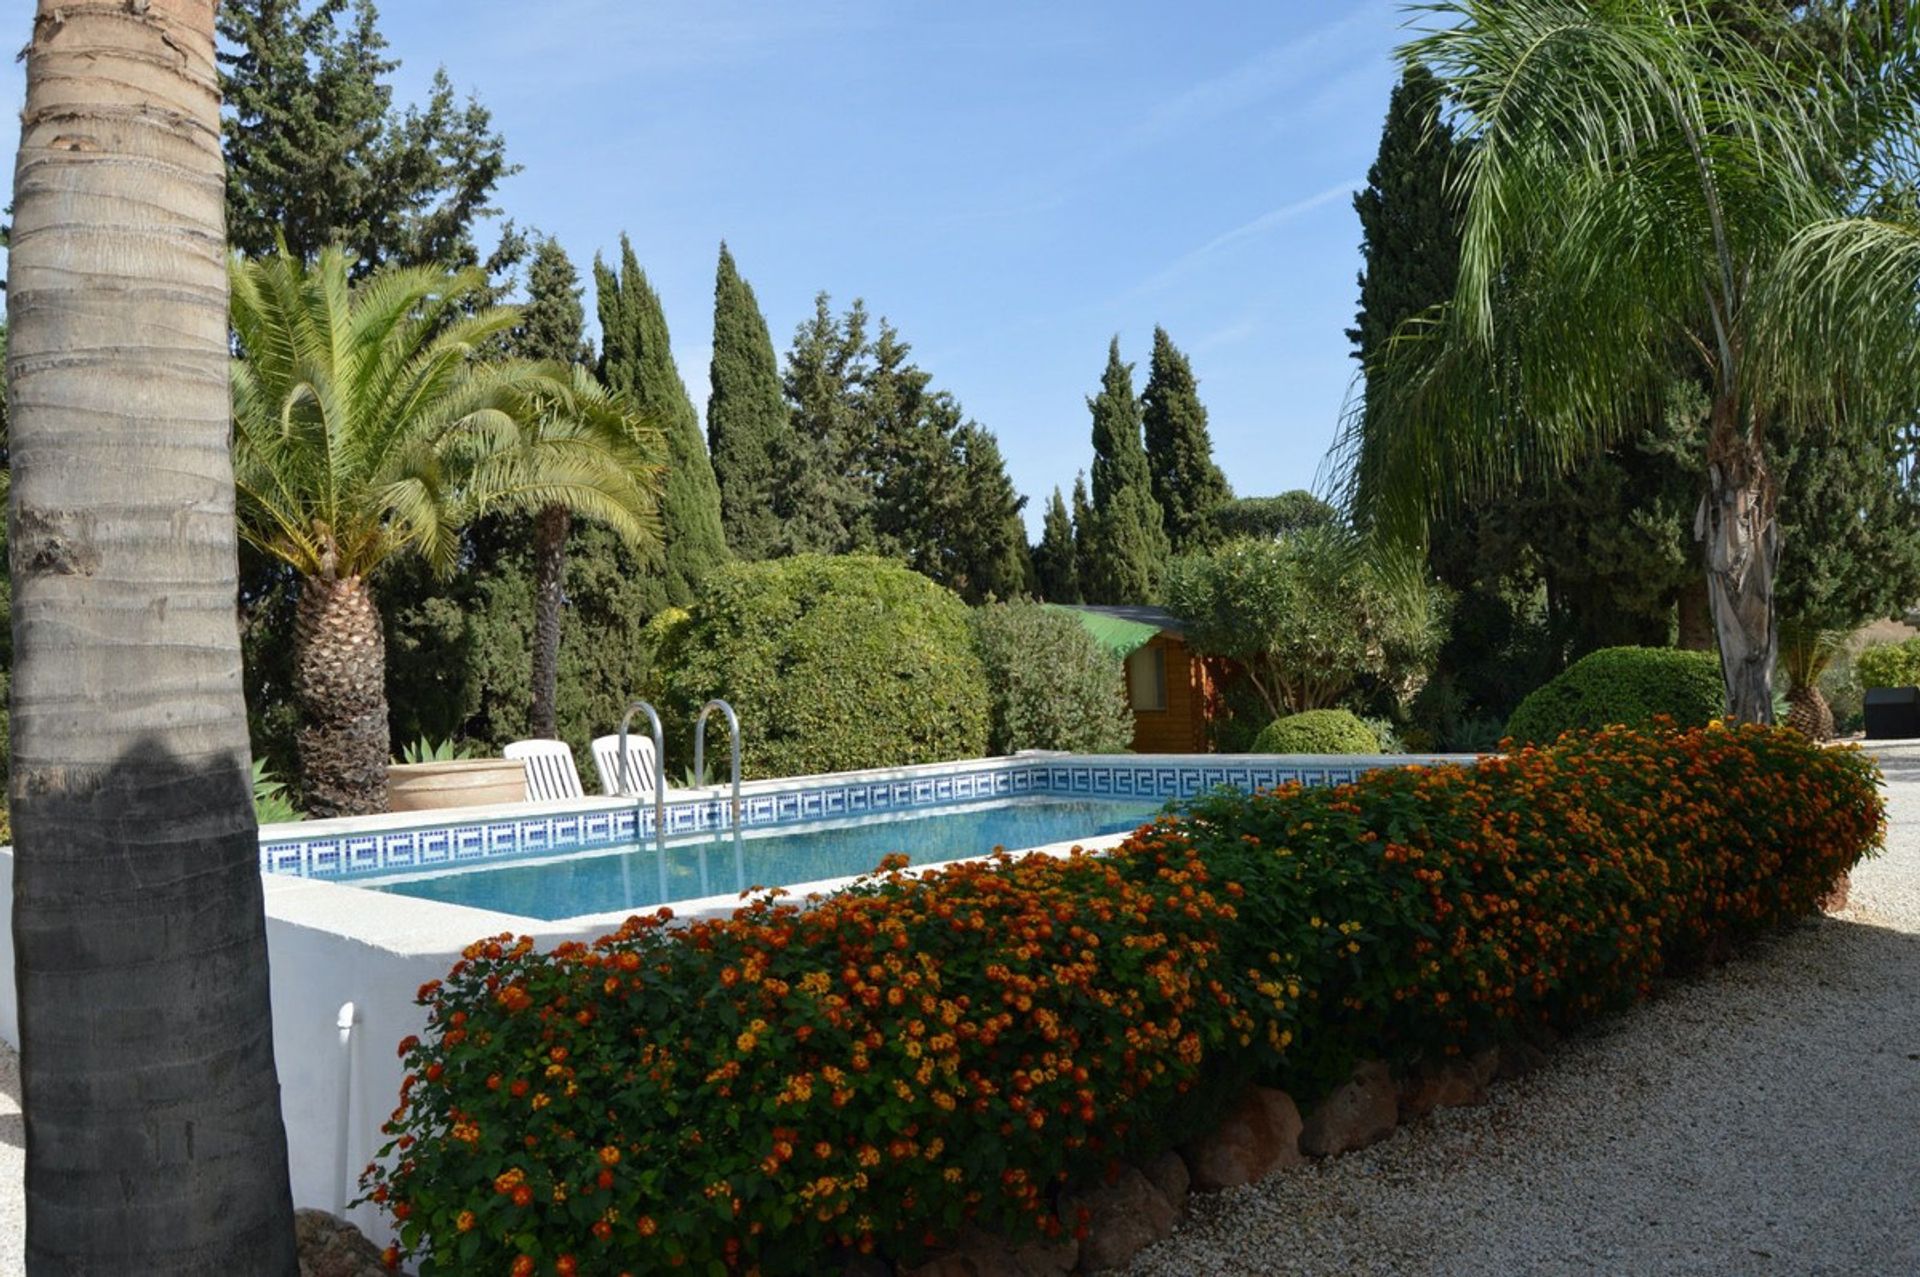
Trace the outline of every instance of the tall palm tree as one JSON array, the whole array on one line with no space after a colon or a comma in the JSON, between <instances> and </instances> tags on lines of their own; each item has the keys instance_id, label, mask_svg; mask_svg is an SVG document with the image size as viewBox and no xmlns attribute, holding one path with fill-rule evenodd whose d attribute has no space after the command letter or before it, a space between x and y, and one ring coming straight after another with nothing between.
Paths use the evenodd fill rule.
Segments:
<instances>
[{"instance_id":1,"label":"tall palm tree","mask_svg":"<svg viewBox=\"0 0 1920 1277\"><path fill-rule=\"evenodd\" d=\"M657 537L656 497L664 447L660 434L582 369L521 360L485 361L475 352L515 321L510 308L469 309L486 284L483 273L396 268L351 285L345 256L331 249L309 266L287 254L232 265L232 323L242 354L232 364L234 451L242 536L301 576L296 612L294 693L301 720L297 736L304 799L313 815L349 815L385 810L389 745L383 633L368 579L392 555L417 552L443 572L457 567L461 527L483 513L537 511L557 504L606 524L637 545Z\"/></svg>"},{"instance_id":2,"label":"tall palm tree","mask_svg":"<svg viewBox=\"0 0 1920 1277\"><path fill-rule=\"evenodd\" d=\"M1915 190L1916 37L1892 6L1823 0L1796 6L1750 0L1448 0L1420 7L1434 27L1402 52L1439 74L1467 154L1455 184L1463 225L1458 286L1453 301L1403 326L1375 367L1379 402L1348 420L1351 496L1358 512L1379 527L1415 535L1435 504L1472 498L1529 473L1562 469L1651 416L1677 365L1706 388L1709 402L1698 527L1731 714L1770 722L1777 637L1771 598L1781 550L1769 441L1784 427L1875 431L1912 420L1920 402L1916 355L1920 231L1901 197Z\"/></svg>"},{"instance_id":3,"label":"tall palm tree","mask_svg":"<svg viewBox=\"0 0 1920 1277\"><path fill-rule=\"evenodd\" d=\"M273 1051L266 945L237 631L233 480L228 450L227 289L214 0L133 5L40 0L30 46L8 273L14 667L12 696L13 940L20 1014L26 1141L27 1271L33 1274L296 1273L286 1149Z\"/></svg>"}]
</instances>

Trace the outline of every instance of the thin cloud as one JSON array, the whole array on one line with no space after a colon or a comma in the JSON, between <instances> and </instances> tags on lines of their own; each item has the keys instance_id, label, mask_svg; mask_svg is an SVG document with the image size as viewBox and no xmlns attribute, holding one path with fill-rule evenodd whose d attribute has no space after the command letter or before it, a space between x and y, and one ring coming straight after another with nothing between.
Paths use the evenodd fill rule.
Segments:
<instances>
[{"instance_id":1,"label":"thin cloud","mask_svg":"<svg viewBox=\"0 0 1920 1277\"><path fill-rule=\"evenodd\" d=\"M1360 4L1344 18L1272 47L1222 73L1197 82L1157 105L1128 133L1127 144L1134 148L1170 137L1226 115L1258 105L1281 90L1292 90L1324 69L1328 60L1368 44L1364 37L1378 26L1385 3Z\"/></svg>"},{"instance_id":2,"label":"thin cloud","mask_svg":"<svg viewBox=\"0 0 1920 1277\"><path fill-rule=\"evenodd\" d=\"M1349 179L1314 194L1272 210L1220 234L1186 254L1139 286L1138 292L1154 291L1171 283L1211 256L1233 245L1262 236L1301 215L1352 194L1365 184L1357 179Z\"/></svg>"}]
</instances>

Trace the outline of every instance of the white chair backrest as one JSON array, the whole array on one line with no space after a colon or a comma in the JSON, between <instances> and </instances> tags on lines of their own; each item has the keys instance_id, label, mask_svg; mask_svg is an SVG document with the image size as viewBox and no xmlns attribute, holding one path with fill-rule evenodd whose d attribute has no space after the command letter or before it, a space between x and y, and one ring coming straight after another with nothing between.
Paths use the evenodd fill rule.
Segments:
<instances>
[{"instance_id":1,"label":"white chair backrest","mask_svg":"<svg viewBox=\"0 0 1920 1277\"><path fill-rule=\"evenodd\" d=\"M655 772L655 751L652 739L648 736L630 735L628 739L627 775L630 779L630 791L637 796L649 798L654 796ZM620 795L618 756L620 737L616 734L596 738L592 743L591 752L604 795Z\"/></svg>"},{"instance_id":2,"label":"white chair backrest","mask_svg":"<svg viewBox=\"0 0 1920 1277\"><path fill-rule=\"evenodd\" d=\"M516 741L503 750L505 758L521 760L525 771L528 797L532 802L584 797L584 793L571 748L564 741L545 739Z\"/></svg>"}]
</instances>

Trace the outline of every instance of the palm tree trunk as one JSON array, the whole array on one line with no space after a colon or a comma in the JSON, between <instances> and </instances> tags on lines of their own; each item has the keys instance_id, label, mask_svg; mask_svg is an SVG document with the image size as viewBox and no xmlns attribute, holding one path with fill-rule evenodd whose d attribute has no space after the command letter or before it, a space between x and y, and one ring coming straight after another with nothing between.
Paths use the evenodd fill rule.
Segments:
<instances>
[{"instance_id":1,"label":"palm tree trunk","mask_svg":"<svg viewBox=\"0 0 1920 1277\"><path fill-rule=\"evenodd\" d=\"M237 627L233 480L230 466L224 192L212 0L40 0L30 47L9 267L14 676L12 707L13 929L25 1109L26 1272L112 1274L296 1273L291 1204L272 1037L266 943Z\"/></svg>"},{"instance_id":2,"label":"palm tree trunk","mask_svg":"<svg viewBox=\"0 0 1920 1277\"><path fill-rule=\"evenodd\" d=\"M303 800L309 813L317 817L364 815L388 810L387 769L390 745L385 677L384 636L376 604L364 577L303 577L295 613L294 692L300 720L297 736Z\"/></svg>"},{"instance_id":3,"label":"palm tree trunk","mask_svg":"<svg viewBox=\"0 0 1920 1277\"><path fill-rule=\"evenodd\" d=\"M1719 645L1729 715L1738 720L1773 723L1772 676L1777 654L1777 630L1773 606L1774 583L1781 547L1775 512L1776 490L1773 477L1754 435L1740 427L1735 406L1724 399L1715 403L1709 432L1708 487L1696 519L1696 534L1703 543L1709 600Z\"/></svg>"},{"instance_id":4,"label":"palm tree trunk","mask_svg":"<svg viewBox=\"0 0 1920 1277\"><path fill-rule=\"evenodd\" d=\"M566 540L570 530L571 514L564 506L546 506L536 516L534 528L535 618L532 663L532 687L529 723L531 736L557 739L557 673L563 621Z\"/></svg>"}]
</instances>

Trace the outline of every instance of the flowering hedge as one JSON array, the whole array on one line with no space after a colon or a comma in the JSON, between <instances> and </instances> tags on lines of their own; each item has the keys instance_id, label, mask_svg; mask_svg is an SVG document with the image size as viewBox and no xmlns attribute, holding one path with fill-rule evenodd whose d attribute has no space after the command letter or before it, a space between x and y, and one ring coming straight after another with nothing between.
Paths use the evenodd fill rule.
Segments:
<instances>
[{"instance_id":1,"label":"flowering hedge","mask_svg":"<svg viewBox=\"0 0 1920 1277\"><path fill-rule=\"evenodd\" d=\"M1882 812L1873 762L1858 751L1822 749L1796 733L1755 727L1673 730L1666 724L1566 736L1557 745L1484 758L1476 766L1380 769L1353 785L1209 799L1193 805L1185 824L1210 874L1244 888L1228 956L1239 967L1278 962L1304 990L1295 1048L1264 1067L1296 1093L1308 1095L1363 1055L1403 1063L1466 1051L1531 1032L1563 1028L1644 997L1657 976L1812 913L1837 878L1880 841Z\"/></svg>"},{"instance_id":2,"label":"flowering hedge","mask_svg":"<svg viewBox=\"0 0 1920 1277\"><path fill-rule=\"evenodd\" d=\"M651 916L599 941L545 954L507 936L473 945L446 980L421 989L430 1030L401 1046L409 1070L386 1159L367 1178L424 1273L635 1273L690 1265L701 1271L816 1272L842 1248L912 1257L973 1221L1015 1235L1061 1229L1049 1199L1059 1184L1187 1136L1233 1080L1258 1073L1305 1094L1361 1053L1408 1061L1584 1019L1641 995L1663 970L1807 913L1835 878L1878 840L1881 816L1871 764L1855 752L1820 750L1788 732L1718 728L1680 733L1616 730L1465 767L1376 771L1355 785L1210 799L1141 831L1112 856L993 858L921 879L890 863L875 879L804 909L775 898L675 931Z\"/></svg>"}]
</instances>

